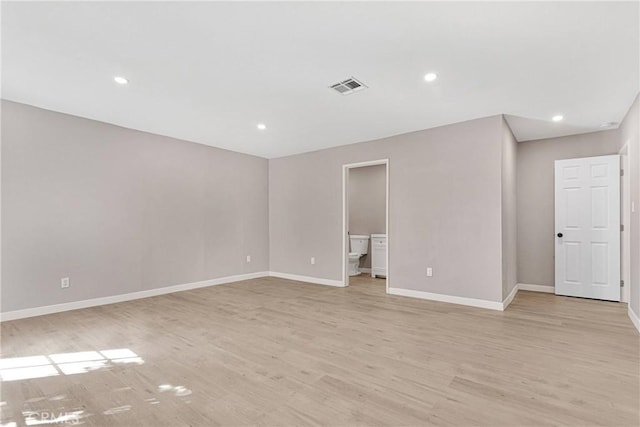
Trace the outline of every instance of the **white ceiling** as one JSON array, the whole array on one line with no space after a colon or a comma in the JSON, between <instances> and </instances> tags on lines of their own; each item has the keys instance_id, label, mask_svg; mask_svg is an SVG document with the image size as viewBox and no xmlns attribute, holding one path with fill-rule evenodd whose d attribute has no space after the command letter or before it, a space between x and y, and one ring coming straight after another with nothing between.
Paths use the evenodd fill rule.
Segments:
<instances>
[{"instance_id":1,"label":"white ceiling","mask_svg":"<svg viewBox=\"0 0 640 427\"><path fill-rule=\"evenodd\" d=\"M639 90L639 2L426 3L362 2L303 3L59 2L2 2L2 98L142 130L269 158L363 141L496 114L506 114L518 141L598 130L603 122L620 122ZM370 88L344 97L330 90L328 85L353 76ZM440 76L434 83L425 83L422 75L433 70ZM112 81L116 74L130 79L129 86L119 86ZM555 114L565 115L562 123L549 122ZM255 128L260 121L269 126L264 132Z\"/></svg>"}]
</instances>

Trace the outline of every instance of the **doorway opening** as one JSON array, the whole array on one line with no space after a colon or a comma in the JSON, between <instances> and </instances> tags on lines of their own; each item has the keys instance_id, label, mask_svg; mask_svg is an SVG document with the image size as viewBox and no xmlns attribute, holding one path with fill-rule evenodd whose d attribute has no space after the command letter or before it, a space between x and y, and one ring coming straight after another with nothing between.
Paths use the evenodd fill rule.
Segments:
<instances>
[{"instance_id":1,"label":"doorway opening","mask_svg":"<svg viewBox=\"0 0 640 427\"><path fill-rule=\"evenodd\" d=\"M388 293L390 276L389 259L390 244L389 227L389 159L377 160L343 165L342 178L343 187L342 191L343 219L342 235L343 247L342 259L343 285L349 287L349 277L354 275L385 278L385 292Z\"/></svg>"}]
</instances>

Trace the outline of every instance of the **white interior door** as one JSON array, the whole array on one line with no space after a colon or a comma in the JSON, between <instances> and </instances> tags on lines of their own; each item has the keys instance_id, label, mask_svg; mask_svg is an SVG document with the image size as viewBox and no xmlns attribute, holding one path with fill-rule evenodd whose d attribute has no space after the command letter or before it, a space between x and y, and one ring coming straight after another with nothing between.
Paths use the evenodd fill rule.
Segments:
<instances>
[{"instance_id":1,"label":"white interior door","mask_svg":"<svg viewBox=\"0 0 640 427\"><path fill-rule=\"evenodd\" d=\"M620 160L619 155L605 156L555 161L555 294L564 295L616 301L620 301Z\"/></svg>"}]
</instances>

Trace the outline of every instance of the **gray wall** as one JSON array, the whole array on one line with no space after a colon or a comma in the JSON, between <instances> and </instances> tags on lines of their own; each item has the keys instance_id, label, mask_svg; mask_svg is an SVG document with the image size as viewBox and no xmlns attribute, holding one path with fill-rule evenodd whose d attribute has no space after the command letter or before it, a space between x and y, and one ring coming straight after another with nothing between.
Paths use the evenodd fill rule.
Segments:
<instances>
[{"instance_id":1,"label":"gray wall","mask_svg":"<svg viewBox=\"0 0 640 427\"><path fill-rule=\"evenodd\" d=\"M246 273L268 270L268 162L264 159L146 133L2 100L2 312L113 295ZM69 276L71 288L60 289L60 278ZM252 263L246 264L245 255L252 255Z\"/></svg>"},{"instance_id":2,"label":"gray wall","mask_svg":"<svg viewBox=\"0 0 640 427\"><path fill-rule=\"evenodd\" d=\"M374 141L271 160L236 153L9 102L2 101L2 301L2 312L131 292L239 274L269 270L341 281L342 232L341 177L343 164L390 158L390 274L392 287L498 301L512 289L515 268L512 255L516 253L518 282L553 285L553 161L557 159L613 154L627 141L631 148L631 183L636 212L631 215L632 253L631 308L640 315L640 185L639 108L637 97L620 129L516 144L508 127L500 115ZM71 276L71 288L61 291L59 279ZM426 278L427 266L434 267L434 277ZM250 265L245 262L246 254L253 256ZM316 266L308 261L315 255Z\"/></svg>"},{"instance_id":3,"label":"gray wall","mask_svg":"<svg viewBox=\"0 0 640 427\"><path fill-rule=\"evenodd\" d=\"M564 137L522 142L518 144L517 161L517 264L518 283L554 286L554 246L555 242L554 217L554 160L614 154L618 153L618 130L612 130Z\"/></svg>"},{"instance_id":4,"label":"gray wall","mask_svg":"<svg viewBox=\"0 0 640 427\"><path fill-rule=\"evenodd\" d=\"M270 253L272 271L336 280L342 280L342 164L389 158L390 200L389 215L390 287L400 288L495 301L502 301L501 216L501 185L502 119L500 115L363 143L270 160L269 171ZM434 277L426 278L427 266L433 267ZM316 264L311 266L309 258L316 256Z\"/></svg>"},{"instance_id":5,"label":"gray wall","mask_svg":"<svg viewBox=\"0 0 640 427\"><path fill-rule=\"evenodd\" d=\"M516 171L517 165L517 155L518 143L503 116L502 123L502 204L502 290L503 299L508 296L517 284L517 175Z\"/></svg>"},{"instance_id":6,"label":"gray wall","mask_svg":"<svg viewBox=\"0 0 640 427\"><path fill-rule=\"evenodd\" d=\"M348 231L352 234L360 234L365 235L386 233L386 165L375 165L350 169L348 178L349 224ZM371 241L370 239L368 254L360 259L360 267L371 268Z\"/></svg>"},{"instance_id":7,"label":"gray wall","mask_svg":"<svg viewBox=\"0 0 640 427\"><path fill-rule=\"evenodd\" d=\"M630 256L631 275L630 286L630 306L636 315L640 317L640 130L640 96L637 96L619 129L620 134L619 143L620 148L628 143L630 155L629 161L631 189L631 200L635 205L635 212L630 213L630 218L631 222L629 227L631 247Z\"/></svg>"}]
</instances>

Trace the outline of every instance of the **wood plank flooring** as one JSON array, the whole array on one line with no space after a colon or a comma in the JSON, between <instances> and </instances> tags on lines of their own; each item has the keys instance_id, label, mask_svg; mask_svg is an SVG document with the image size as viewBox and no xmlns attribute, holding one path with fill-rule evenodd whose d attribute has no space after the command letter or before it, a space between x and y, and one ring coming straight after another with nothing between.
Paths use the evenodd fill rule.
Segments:
<instances>
[{"instance_id":1,"label":"wood plank flooring","mask_svg":"<svg viewBox=\"0 0 640 427\"><path fill-rule=\"evenodd\" d=\"M449 425L520 426L567 425L640 426L640 340L626 313L626 305L521 291L506 312L501 312L385 295L383 280L355 277L346 289L268 278L251 280L112 305L2 323L1 331L3 378L0 400L0 423L22 425L55 419L58 424L80 422L88 426L217 426L292 426L315 425L350 426L401 426ZM29 356L47 356L33 359L16 359ZM35 375L39 378L15 379Z\"/></svg>"}]
</instances>

